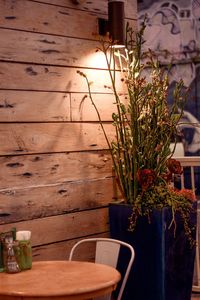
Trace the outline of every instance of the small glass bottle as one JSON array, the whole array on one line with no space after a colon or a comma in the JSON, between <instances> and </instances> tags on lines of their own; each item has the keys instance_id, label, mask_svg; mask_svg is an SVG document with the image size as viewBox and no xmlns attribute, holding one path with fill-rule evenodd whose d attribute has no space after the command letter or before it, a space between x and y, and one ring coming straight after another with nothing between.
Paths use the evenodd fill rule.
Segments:
<instances>
[{"instance_id":1,"label":"small glass bottle","mask_svg":"<svg viewBox=\"0 0 200 300\"><path fill-rule=\"evenodd\" d=\"M17 273L21 271L17 262L15 255L14 248L13 248L15 244L13 241L9 241L11 242L6 243L6 254L5 267L5 271L8 273Z\"/></svg>"}]
</instances>

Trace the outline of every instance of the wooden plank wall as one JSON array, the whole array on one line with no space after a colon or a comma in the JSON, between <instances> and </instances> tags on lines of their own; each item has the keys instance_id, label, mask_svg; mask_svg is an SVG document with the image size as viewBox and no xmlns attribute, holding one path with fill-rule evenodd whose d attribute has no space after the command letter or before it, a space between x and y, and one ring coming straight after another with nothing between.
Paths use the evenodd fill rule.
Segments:
<instances>
[{"instance_id":1,"label":"wooden plank wall","mask_svg":"<svg viewBox=\"0 0 200 300\"><path fill-rule=\"evenodd\" d=\"M0 7L0 232L7 230L14 226L19 230L32 230L33 260L54 259L66 259L72 246L77 239L88 236L108 236L108 218L107 203L113 199L113 189L111 163L106 144L93 108L87 99L81 107L81 101L87 89L84 79L77 74L77 70L83 70L94 82L92 89L94 98L102 113L103 121L110 121L113 98L103 86L109 82L103 59L95 50L98 45L98 17L107 18L107 0L86 1L81 5L75 5L69 0L0 0ZM126 19L136 27L136 0L126 0ZM107 131L111 132L111 124L106 122Z\"/></svg>"}]
</instances>

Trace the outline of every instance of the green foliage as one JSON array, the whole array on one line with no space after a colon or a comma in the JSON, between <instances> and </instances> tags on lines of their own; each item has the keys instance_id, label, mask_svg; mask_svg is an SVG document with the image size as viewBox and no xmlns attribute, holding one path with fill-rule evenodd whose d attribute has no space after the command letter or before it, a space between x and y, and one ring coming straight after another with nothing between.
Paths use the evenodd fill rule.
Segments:
<instances>
[{"instance_id":1,"label":"green foliage","mask_svg":"<svg viewBox=\"0 0 200 300\"><path fill-rule=\"evenodd\" d=\"M150 49L147 53L142 51L144 25L137 34L131 28L127 27L126 34L126 49L122 52L117 51L111 42L102 40L100 49L104 54L107 64L111 82L111 89L115 98L116 111L112 115L113 125L115 129L115 139L110 141L106 133L101 117L92 97L91 89L91 85L86 75L78 70L79 74L85 77L88 86L89 96L96 111L113 160L113 166L115 171L117 182L125 202L133 205L133 216L142 215L148 215L153 208L161 208L166 206L170 206L173 212L180 210L187 220L191 202L187 200L187 195L181 195L175 192L170 186L170 180L173 174L181 174L180 170L170 170L169 166L169 162L176 164L177 162L171 158L175 149L171 152L170 145L172 140L176 143L181 133L179 132L178 125L183 114L183 109L185 101L182 94L183 82L181 81L176 84L173 95L173 104L169 107L167 101L167 95L169 84L168 75L167 71L161 68L154 54ZM119 71L121 74L121 80L125 88L125 94L121 95L118 89L116 78ZM117 68L117 59L121 68ZM133 217L131 223L134 224Z\"/></svg>"}]
</instances>

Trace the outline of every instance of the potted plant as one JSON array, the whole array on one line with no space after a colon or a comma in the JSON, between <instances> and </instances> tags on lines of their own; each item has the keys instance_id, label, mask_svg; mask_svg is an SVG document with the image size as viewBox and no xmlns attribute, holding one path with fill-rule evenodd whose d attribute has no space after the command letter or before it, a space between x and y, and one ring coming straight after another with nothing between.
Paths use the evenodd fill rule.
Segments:
<instances>
[{"instance_id":1,"label":"potted plant","mask_svg":"<svg viewBox=\"0 0 200 300\"><path fill-rule=\"evenodd\" d=\"M127 27L126 47L124 52L116 52L113 42L102 40L100 50L104 53L107 63L111 81L111 86L106 88L112 90L115 99L116 111L112 113L113 124L115 131L115 139L111 141L107 134L96 104L93 100L90 81L84 73L78 71L86 80L88 87L88 94L96 111L111 154L115 176L123 200L119 203L112 203L109 207L111 237L123 240L133 245L136 253L135 261L123 299L136 300L190 300L195 252L195 225L196 221L195 198L193 191L189 190L177 190L171 185L173 177L182 174L182 169L180 163L172 158L177 141L180 136L179 126L183 112L185 98L182 91L183 81L178 82L174 91L173 103L170 108L167 103L168 75L160 66L154 54L151 50L147 52L142 51L144 25L138 33ZM121 80L124 84L126 89L125 95L120 94L115 78L118 72L121 72ZM117 68L116 57L120 62L121 69ZM172 140L175 146L172 150L170 145ZM124 261L120 267L123 269Z\"/></svg>"}]
</instances>

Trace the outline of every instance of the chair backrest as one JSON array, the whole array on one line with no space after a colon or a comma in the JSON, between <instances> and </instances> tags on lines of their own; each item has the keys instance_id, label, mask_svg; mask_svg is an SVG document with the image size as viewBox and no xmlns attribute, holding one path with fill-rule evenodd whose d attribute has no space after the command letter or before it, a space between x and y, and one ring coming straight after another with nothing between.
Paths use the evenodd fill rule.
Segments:
<instances>
[{"instance_id":1,"label":"chair backrest","mask_svg":"<svg viewBox=\"0 0 200 300\"><path fill-rule=\"evenodd\" d=\"M79 245L85 243L91 242L96 243L95 262L104 264L109 265L115 268L117 267L117 264L119 255L120 247L126 247L130 252L130 256L126 270L122 280L121 286L118 295L117 300L121 300L122 295L129 275L132 265L134 260L135 254L133 247L127 243L124 242L119 240L108 238L87 238L89 239L84 239L76 243L72 248L69 256L69 260L73 259L74 252ZM110 299L111 295L109 295L105 297L98 297L98 300L103 300L107 299L106 300Z\"/></svg>"}]
</instances>

